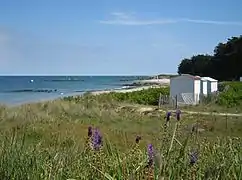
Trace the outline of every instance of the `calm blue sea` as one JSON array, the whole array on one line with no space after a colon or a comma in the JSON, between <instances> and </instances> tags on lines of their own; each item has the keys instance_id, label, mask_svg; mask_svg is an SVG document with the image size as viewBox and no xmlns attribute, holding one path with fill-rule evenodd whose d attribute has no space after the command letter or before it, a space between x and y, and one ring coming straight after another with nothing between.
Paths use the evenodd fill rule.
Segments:
<instances>
[{"instance_id":1,"label":"calm blue sea","mask_svg":"<svg viewBox=\"0 0 242 180\"><path fill-rule=\"evenodd\" d=\"M85 92L90 91L110 89L122 89L124 84L132 83L133 81L145 77L139 76L0 76L0 104L5 104L10 105L21 104L29 102L34 102L42 100L47 100L54 99L60 97L79 94L83 94Z\"/></svg>"}]
</instances>

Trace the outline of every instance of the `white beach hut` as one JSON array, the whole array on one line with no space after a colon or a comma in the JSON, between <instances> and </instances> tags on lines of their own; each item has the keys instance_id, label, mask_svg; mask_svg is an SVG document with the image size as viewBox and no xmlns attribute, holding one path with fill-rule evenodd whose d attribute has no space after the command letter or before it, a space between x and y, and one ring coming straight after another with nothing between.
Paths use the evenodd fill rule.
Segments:
<instances>
[{"instance_id":1,"label":"white beach hut","mask_svg":"<svg viewBox=\"0 0 242 180\"><path fill-rule=\"evenodd\" d=\"M170 83L170 96L173 97L177 97L177 100L178 104L198 104L199 102L199 98L201 91L201 77L187 74L182 74L182 75L175 77L171 78Z\"/></svg>"},{"instance_id":2,"label":"white beach hut","mask_svg":"<svg viewBox=\"0 0 242 180\"><path fill-rule=\"evenodd\" d=\"M205 95L209 94L208 93L208 80L206 78L202 77L201 80L201 93Z\"/></svg>"},{"instance_id":3,"label":"white beach hut","mask_svg":"<svg viewBox=\"0 0 242 180\"><path fill-rule=\"evenodd\" d=\"M210 77L201 77L201 94L205 95L210 94L217 91L218 89L218 80L214 79Z\"/></svg>"}]
</instances>

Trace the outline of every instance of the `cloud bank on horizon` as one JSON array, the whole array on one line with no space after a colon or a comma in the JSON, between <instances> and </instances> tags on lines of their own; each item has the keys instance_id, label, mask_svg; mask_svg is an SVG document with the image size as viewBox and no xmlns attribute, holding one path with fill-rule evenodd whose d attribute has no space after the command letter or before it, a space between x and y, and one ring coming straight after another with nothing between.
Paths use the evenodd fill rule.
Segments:
<instances>
[{"instance_id":1,"label":"cloud bank on horizon","mask_svg":"<svg viewBox=\"0 0 242 180\"><path fill-rule=\"evenodd\" d=\"M112 18L107 20L99 20L99 23L103 24L116 25L128 25L133 26L152 25L159 25L177 23L193 23L202 24L221 25L225 25L242 26L242 22L230 21L226 21L206 20L197 19L183 18L175 18L177 19L171 18L166 18L146 19L141 19L134 16L136 13L115 12L114 12L112 13L110 13L110 14Z\"/></svg>"}]
</instances>

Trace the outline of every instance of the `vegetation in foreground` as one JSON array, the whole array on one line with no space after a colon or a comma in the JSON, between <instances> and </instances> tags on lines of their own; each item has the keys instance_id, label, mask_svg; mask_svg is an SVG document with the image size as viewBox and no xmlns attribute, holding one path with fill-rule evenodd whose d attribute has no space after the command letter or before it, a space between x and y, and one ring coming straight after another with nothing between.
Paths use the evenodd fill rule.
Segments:
<instances>
[{"instance_id":1,"label":"vegetation in foreground","mask_svg":"<svg viewBox=\"0 0 242 180\"><path fill-rule=\"evenodd\" d=\"M204 98L202 103L199 105L192 107L190 106L183 108L186 109L198 111L216 112L231 113L241 113L242 111L242 82L231 81L229 82L222 82L219 86L219 93L214 95L209 95L208 97Z\"/></svg>"},{"instance_id":2,"label":"vegetation in foreground","mask_svg":"<svg viewBox=\"0 0 242 180\"><path fill-rule=\"evenodd\" d=\"M136 91L125 93L112 92L110 93L104 94L101 96L95 97L101 101L111 101L109 100L114 101L132 103L140 104L144 105L148 105L157 106L158 104L159 97L160 95L167 96L169 95L169 87L165 86L167 87L154 88L144 89L140 91ZM77 102L79 97L75 97L78 98L74 100L77 100ZM73 99L73 97L69 97L71 99ZM68 97L67 98L64 99L68 99Z\"/></svg>"},{"instance_id":3,"label":"vegetation in foreground","mask_svg":"<svg viewBox=\"0 0 242 180\"><path fill-rule=\"evenodd\" d=\"M221 91L220 96L219 94L218 104L222 105L226 105L227 107L231 107L240 106L242 101L242 82L225 82L222 84Z\"/></svg>"},{"instance_id":4,"label":"vegetation in foreground","mask_svg":"<svg viewBox=\"0 0 242 180\"><path fill-rule=\"evenodd\" d=\"M210 95L206 97L201 98L202 101L200 105L194 106L180 107L183 109L188 109L197 111L220 112L226 113L227 112L231 112L236 113L241 112L242 108L242 82L231 81L229 82L223 82L219 84L219 93ZM169 96L169 90L170 90L168 86L165 87L145 89L140 91L136 91L125 93L121 93L115 92L104 94L95 98L100 101L107 102L114 101L130 103L137 104L154 106L158 106L159 96L161 95L167 97ZM64 100L67 101L72 101L79 102L81 98L78 96L73 97L65 97ZM163 106L169 108L173 108L174 104L173 104L168 101L170 104Z\"/></svg>"},{"instance_id":5,"label":"vegetation in foreground","mask_svg":"<svg viewBox=\"0 0 242 180\"><path fill-rule=\"evenodd\" d=\"M242 171L241 157L242 153L241 147L242 123L241 118L231 117L221 117L183 114L180 123L173 118L169 126L164 129L164 115L157 111L149 114L142 114L139 110L122 104L114 99L112 100L105 95L93 96L88 95L78 99L58 100L50 102L27 105L13 108L0 108L0 114L1 120L0 125L1 133L0 140L1 144L0 151L0 179L126 179L223 179L241 179Z\"/></svg>"},{"instance_id":6,"label":"vegetation in foreground","mask_svg":"<svg viewBox=\"0 0 242 180\"><path fill-rule=\"evenodd\" d=\"M201 97L201 103L195 106L191 105L183 106L179 107L180 109L188 111L204 112L228 113L242 113L242 82L236 81L229 81L225 82L219 82L218 93L209 95L205 97ZM114 101L125 103L123 102L130 104L131 102L133 106L142 105L152 106L157 108L158 104L159 97L160 95L164 96L167 102L161 107L164 109L175 109L175 99L169 98L169 86L165 86L165 87L145 89L141 91L136 91L125 93L121 93L115 92L101 95L95 98L99 101L108 103ZM72 101L79 102L82 98L78 96L73 97L67 97L63 99L67 101ZM86 94L89 95L91 94Z\"/></svg>"}]
</instances>

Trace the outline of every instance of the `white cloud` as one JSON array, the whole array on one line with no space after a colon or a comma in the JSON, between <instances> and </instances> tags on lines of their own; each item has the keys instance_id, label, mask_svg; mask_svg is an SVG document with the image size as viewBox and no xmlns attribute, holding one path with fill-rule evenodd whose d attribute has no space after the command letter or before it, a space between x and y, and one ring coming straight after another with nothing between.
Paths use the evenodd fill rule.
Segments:
<instances>
[{"instance_id":1,"label":"white cloud","mask_svg":"<svg viewBox=\"0 0 242 180\"><path fill-rule=\"evenodd\" d=\"M118 12L114 12L110 14L113 16L114 16L119 19L129 19L133 16L131 15L134 15L134 13L128 13Z\"/></svg>"},{"instance_id":2,"label":"white cloud","mask_svg":"<svg viewBox=\"0 0 242 180\"><path fill-rule=\"evenodd\" d=\"M98 22L102 24L117 25L131 25L135 26L148 25L158 25L176 23L192 23L203 24L222 25L229 25L242 26L242 22L226 21L205 20L199 19L180 18L174 19L163 18L155 19L141 19L134 16L132 16L136 13L128 14L130 13L118 12L114 12L110 14L113 18L106 20L101 20Z\"/></svg>"},{"instance_id":3,"label":"white cloud","mask_svg":"<svg viewBox=\"0 0 242 180\"><path fill-rule=\"evenodd\" d=\"M147 21L143 20L145 21L135 20L109 20L105 21L101 21L99 22L103 24L118 25L149 25L162 24L166 24L175 23L178 21L172 20L152 20L148 21L150 20Z\"/></svg>"},{"instance_id":4,"label":"white cloud","mask_svg":"<svg viewBox=\"0 0 242 180\"><path fill-rule=\"evenodd\" d=\"M150 25L161 24L176 23L177 21L172 19L168 19L150 20L143 20L137 19L134 15L136 14L134 13L128 13L118 12L114 12L110 15L114 17L113 18L109 20L104 20L98 21L103 24L118 25Z\"/></svg>"},{"instance_id":5,"label":"white cloud","mask_svg":"<svg viewBox=\"0 0 242 180\"><path fill-rule=\"evenodd\" d=\"M233 25L242 26L242 22L226 21L222 21L206 20L190 19L181 19L180 21L193 23L206 24L222 25Z\"/></svg>"}]
</instances>

